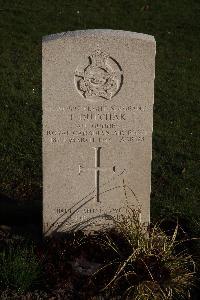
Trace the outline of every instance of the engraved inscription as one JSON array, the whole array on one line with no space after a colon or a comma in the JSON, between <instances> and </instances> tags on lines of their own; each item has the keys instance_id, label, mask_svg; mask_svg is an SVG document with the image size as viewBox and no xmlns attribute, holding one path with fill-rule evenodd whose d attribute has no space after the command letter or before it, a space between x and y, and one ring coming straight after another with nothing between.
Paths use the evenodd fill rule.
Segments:
<instances>
[{"instance_id":1,"label":"engraved inscription","mask_svg":"<svg viewBox=\"0 0 200 300\"><path fill-rule=\"evenodd\" d=\"M93 106L85 105L87 106L78 106L56 107L51 110L50 113L57 113L58 118L65 118L62 127L56 128L47 128L46 134L48 141L53 144L58 144L62 145L67 144L82 143L88 143L93 144L97 143L102 146L113 143L118 142L122 144L140 143L145 141L147 136L152 132L143 126L142 120L148 117L149 113L151 113L150 107L143 105L135 106L127 105L114 105L110 107L105 105Z\"/></svg>"},{"instance_id":2,"label":"engraved inscription","mask_svg":"<svg viewBox=\"0 0 200 300\"><path fill-rule=\"evenodd\" d=\"M88 61L87 65L83 66L78 66L75 72L75 85L80 95L87 100L94 101L106 100L110 100L118 93L122 86L123 82L123 74L122 69L118 62L108 54L104 52L98 48L88 57Z\"/></svg>"}]
</instances>

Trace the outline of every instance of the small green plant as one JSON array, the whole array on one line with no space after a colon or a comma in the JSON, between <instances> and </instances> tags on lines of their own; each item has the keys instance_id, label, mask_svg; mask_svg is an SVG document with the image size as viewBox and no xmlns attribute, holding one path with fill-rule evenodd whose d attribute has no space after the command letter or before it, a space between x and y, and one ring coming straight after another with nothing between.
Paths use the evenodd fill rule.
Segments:
<instances>
[{"instance_id":1,"label":"small green plant","mask_svg":"<svg viewBox=\"0 0 200 300\"><path fill-rule=\"evenodd\" d=\"M176 227L172 236L168 236L157 226L147 229L140 221L140 213L130 209L131 213L128 217L122 217L121 221L116 223L116 232L120 237L120 241L112 238L112 235L106 234L102 241L104 246L113 251L113 260L105 264L95 275L104 275L113 268L113 276L108 281L102 291L103 292L111 291L115 294L120 292L122 299L147 300L156 300L189 299L189 292L194 283L195 265L191 256L180 246L183 241L177 241L178 224Z\"/></svg>"},{"instance_id":2,"label":"small green plant","mask_svg":"<svg viewBox=\"0 0 200 300\"><path fill-rule=\"evenodd\" d=\"M38 261L35 255L32 247L28 248L17 247L16 250L13 246L8 249L3 251L0 255L0 287L5 288L11 288L21 292L26 291L32 287L38 281L40 274L40 266Z\"/></svg>"}]
</instances>

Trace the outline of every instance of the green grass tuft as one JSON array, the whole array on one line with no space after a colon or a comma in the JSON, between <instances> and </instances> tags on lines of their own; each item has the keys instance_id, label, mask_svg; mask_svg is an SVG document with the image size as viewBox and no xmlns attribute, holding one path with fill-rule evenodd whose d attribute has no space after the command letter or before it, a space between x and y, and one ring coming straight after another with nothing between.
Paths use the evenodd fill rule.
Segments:
<instances>
[{"instance_id":1,"label":"green grass tuft","mask_svg":"<svg viewBox=\"0 0 200 300\"><path fill-rule=\"evenodd\" d=\"M8 247L10 248L0 253L0 287L5 288L10 288L17 291L22 292L26 291L33 287L38 281L40 276L40 266L38 261L34 253L34 249L30 247L28 249L19 247L16 249L13 247Z\"/></svg>"}]
</instances>

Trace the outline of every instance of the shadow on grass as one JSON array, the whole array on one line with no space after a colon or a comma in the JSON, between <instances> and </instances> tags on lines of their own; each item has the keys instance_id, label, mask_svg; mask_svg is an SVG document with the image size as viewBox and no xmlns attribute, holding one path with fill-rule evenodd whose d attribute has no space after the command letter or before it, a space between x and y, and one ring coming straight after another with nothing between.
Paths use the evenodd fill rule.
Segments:
<instances>
[{"instance_id":1,"label":"shadow on grass","mask_svg":"<svg viewBox=\"0 0 200 300\"><path fill-rule=\"evenodd\" d=\"M18 201L7 196L1 193L0 194L0 226L6 226L11 228L14 233L21 234L27 234L37 236L41 236L42 232L42 200L28 201L29 200Z\"/></svg>"}]
</instances>

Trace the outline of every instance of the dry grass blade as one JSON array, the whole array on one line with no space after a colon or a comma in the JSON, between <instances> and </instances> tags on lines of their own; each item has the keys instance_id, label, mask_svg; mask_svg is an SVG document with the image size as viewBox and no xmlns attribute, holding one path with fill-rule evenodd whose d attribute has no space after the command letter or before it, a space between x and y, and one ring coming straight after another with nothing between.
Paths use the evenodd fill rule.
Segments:
<instances>
[{"instance_id":1,"label":"dry grass blade","mask_svg":"<svg viewBox=\"0 0 200 300\"><path fill-rule=\"evenodd\" d=\"M177 251L177 245L181 242L176 240L179 228L178 222L171 237L167 236L157 224L147 232L147 226L140 223L140 211L135 211L131 208L129 217L122 217L120 221L115 223L116 227L116 231L124 242L127 248L126 252L113 238L107 236L104 242L115 254L115 258L113 262L117 268L112 277L102 290L119 290L124 299L153 300L170 300L177 296L188 300L188 294L191 288L194 284L195 264L192 257L185 252ZM106 273L106 266L102 270Z\"/></svg>"}]
</instances>

